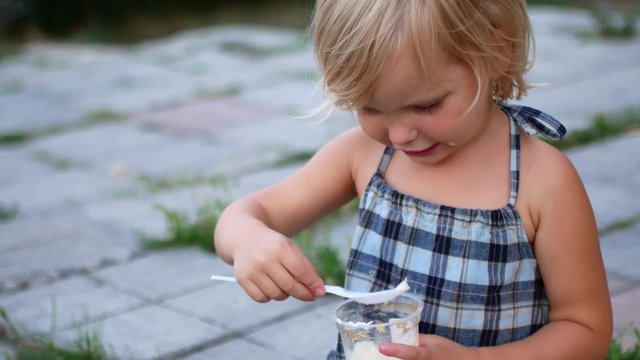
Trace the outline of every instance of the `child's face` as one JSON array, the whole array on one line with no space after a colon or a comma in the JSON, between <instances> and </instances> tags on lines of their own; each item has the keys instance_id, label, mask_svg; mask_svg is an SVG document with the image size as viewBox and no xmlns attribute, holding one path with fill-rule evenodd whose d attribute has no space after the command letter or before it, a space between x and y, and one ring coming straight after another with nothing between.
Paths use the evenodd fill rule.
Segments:
<instances>
[{"instance_id":1,"label":"child's face","mask_svg":"<svg viewBox=\"0 0 640 360\"><path fill-rule=\"evenodd\" d=\"M356 110L360 124L365 133L373 139L403 152L416 162L428 164L437 163L472 139L480 130L488 117L490 98L485 92L481 93L477 103L473 108L469 108L476 98L478 86L477 81L472 69L443 55L438 57L433 71L435 84L431 83L424 77L421 69L407 46L403 48L384 67L366 104ZM449 146L453 142L457 146Z\"/></svg>"}]
</instances>

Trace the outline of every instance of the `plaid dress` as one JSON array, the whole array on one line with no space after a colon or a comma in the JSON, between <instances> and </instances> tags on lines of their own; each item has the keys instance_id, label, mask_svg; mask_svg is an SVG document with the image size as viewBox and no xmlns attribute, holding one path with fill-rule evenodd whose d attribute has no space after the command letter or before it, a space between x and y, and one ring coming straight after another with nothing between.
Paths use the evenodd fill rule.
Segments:
<instances>
[{"instance_id":1,"label":"plaid dress","mask_svg":"<svg viewBox=\"0 0 640 360\"><path fill-rule=\"evenodd\" d=\"M520 152L520 138L518 127L530 134L541 134L556 139L561 139L566 130L558 121L546 114L528 107L506 104L499 104L510 120L510 202L500 209L466 209L434 204L396 191L385 182L384 174L394 150L386 147L376 172L372 177L360 202L358 225L354 236L347 266L346 288L358 291L376 291L392 288L406 278L413 292L424 299L424 306L419 327L420 333L439 335L470 347L498 345L526 338L548 323L548 302L535 257L515 206L518 191ZM345 359L339 341L337 349L329 354L328 359Z\"/></svg>"}]
</instances>

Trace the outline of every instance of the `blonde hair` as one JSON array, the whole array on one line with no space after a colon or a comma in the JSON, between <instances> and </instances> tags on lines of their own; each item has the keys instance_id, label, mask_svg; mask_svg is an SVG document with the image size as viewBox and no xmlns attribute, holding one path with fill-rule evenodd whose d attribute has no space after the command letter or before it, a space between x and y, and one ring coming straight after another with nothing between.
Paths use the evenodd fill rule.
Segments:
<instances>
[{"instance_id":1,"label":"blonde hair","mask_svg":"<svg viewBox=\"0 0 640 360\"><path fill-rule=\"evenodd\" d=\"M513 98L519 99L526 94L527 86L524 76L531 66L530 52L533 42L525 0L318 0L311 26L316 58L323 76L322 81L331 106L352 110L364 104L382 69L392 54L403 44L411 45L426 78L433 79L431 63L439 50L466 64L473 70L478 82L477 100L483 90L488 89L497 102Z\"/></svg>"}]
</instances>

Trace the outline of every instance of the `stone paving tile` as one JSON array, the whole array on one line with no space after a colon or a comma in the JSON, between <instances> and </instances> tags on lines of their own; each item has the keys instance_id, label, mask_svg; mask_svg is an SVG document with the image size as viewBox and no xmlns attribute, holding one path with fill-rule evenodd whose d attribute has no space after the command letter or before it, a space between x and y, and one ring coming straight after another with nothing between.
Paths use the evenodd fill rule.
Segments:
<instances>
[{"instance_id":1,"label":"stone paving tile","mask_svg":"<svg viewBox=\"0 0 640 360\"><path fill-rule=\"evenodd\" d=\"M137 123L154 126L167 131L180 134L190 134L197 135L203 132L213 132L222 128L238 124L255 122L270 116L267 110L243 106L231 99L216 99L218 100L201 101L188 104L175 108L135 116L130 120Z\"/></svg>"},{"instance_id":2,"label":"stone paving tile","mask_svg":"<svg viewBox=\"0 0 640 360\"><path fill-rule=\"evenodd\" d=\"M241 125L228 129L217 137L221 143L240 148L252 148L259 151L279 149L283 153L299 151L315 151L330 140L344 131L357 125L356 120L348 112L336 111L331 117L322 122L318 122L318 117L304 118L285 117L278 119L256 123L251 125Z\"/></svg>"},{"instance_id":3,"label":"stone paving tile","mask_svg":"<svg viewBox=\"0 0 640 360\"><path fill-rule=\"evenodd\" d=\"M50 285L34 288L0 298L0 306L6 310L11 320L14 324L28 328L30 332L48 334L53 329L59 331L114 315L146 304L142 300L126 294L120 293L84 276L79 276L57 282Z\"/></svg>"},{"instance_id":4,"label":"stone paving tile","mask_svg":"<svg viewBox=\"0 0 640 360\"><path fill-rule=\"evenodd\" d=\"M11 245L7 245L7 250L0 252L0 287L11 288L28 285L39 280L55 278L61 275L76 272L87 271L98 268L110 263L116 263L124 261L130 258L136 250L128 246L115 241L107 235L96 231L77 227L71 227L51 221L20 221L16 223L0 224L0 228L4 239L11 239ZM22 238L22 234L26 234L26 241L34 246L27 247L18 244L18 239ZM29 235L35 225L41 231L40 235L34 236Z\"/></svg>"},{"instance_id":5,"label":"stone paving tile","mask_svg":"<svg viewBox=\"0 0 640 360\"><path fill-rule=\"evenodd\" d=\"M568 151L567 155L575 166L583 181L590 198L595 213L599 228L603 228L615 222L635 216L640 215L640 203L629 193L634 193L640 186L640 177L638 173L640 166L640 156L629 156L629 149L640 149L640 134L633 133L615 139Z\"/></svg>"},{"instance_id":6,"label":"stone paving tile","mask_svg":"<svg viewBox=\"0 0 640 360\"><path fill-rule=\"evenodd\" d=\"M54 236L58 238L64 238L72 235L78 232L78 229L58 223L40 219L20 219L10 222L0 223L0 239L3 239L0 243L0 253L5 253L18 250L41 246L52 240L52 237L43 237L42 229L48 229L50 233L53 229Z\"/></svg>"},{"instance_id":7,"label":"stone paving tile","mask_svg":"<svg viewBox=\"0 0 640 360\"><path fill-rule=\"evenodd\" d=\"M569 48L558 51L561 47L558 41L540 43L536 43L536 61L531 71L527 76L528 80L534 83L551 83L552 88L560 86L579 84L585 81L585 73L597 74L592 77L597 78L619 72L623 70L637 68L639 64L637 60L640 56L640 46L634 41L611 42L602 40L576 43L574 39L567 39L565 43L573 43ZM571 64L571 66L558 66L561 61L566 64ZM542 93L547 89L543 88Z\"/></svg>"},{"instance_id":8,"label":"stone paving tile","mask_svg":"<svg viewBox=\"0 0 640 360\"><path fill-rule=\"evenodd\" d=\"M201 207L223 197L222 190L207 186L200 186L180 189L151 196L145 196L128 199L112 199L88 204L80 210L84 217L94 222L106 223L134 234L138 237L162 238L166 236L169 229L169 225L165 215L156 206L163 206L173 211L177 211L193 217Z\"/></svg>"},{"instance_id":9,"label":"stone paving tile","mask_svg":"<svg viewBox=\"0 0 640 360\"><path fill-rule=\"evenodd\" d=\"M594 115L600 112L615 112L630 108L637 108L640 103L640 95L635 89L634 82L628 80L640 78L640 67L630 68L606 74L596 78L591 78L576 84L531 90L524 102L530 106L541 109L562 121L569 131L586 128L590 125Z\"/></svg>"},{"instance_id":10,"label":"stone paving tile","mask_svg":"<svg viewBox=\"0 0 640 360\"><path fill-rule=\"evenodd\" d=\"M298 115L312 110L323 104L325 98L322 92L322 88L313 83L299 80L276 83L272 86L266 86L245 91L235 98L241 103L250 108L254 107L268 109L274 109L274 112L280 112Z\"/></svg>"},{"instance_id":11,"label":"stone paving tile","mask_svg":"<svg viewBox=\"0 0 640 360\"><path fill-rule=\"evenodd\" d=\"M636 281L640 283L640 263L638 260L638 254L640 254L640 222L631 228L621 231L617 231L601 239L601 245L603 256L607 270L615 274L621 275L628 279ZM638 304L640 310L640 301Z\"/></svg>"},{"instance_id":12,"label":"stone paving tile","mask_svg":"<svg viewBox=\"0 0 640 360\"><path fill-rule=\"evenodd\" d=\"M239 198L277 183L296 172L302 165L299 163L295 163L290 165L285 165L265 168L242 176L231 178L226 186L222 188L222 192L218 198L228 202Z\"/></svg>"},{"instance_id":13,"label":"stone paving tile","mask_svg":"<svg viewBox=\"0 0 640 360\"><path fill-rule=\"evenodd\" d=\"M149 201L145 199L128 199L120 200L116 199L92 203L85 205L81 210L82 216L92 222L97 222L108 225L129 233L139 239L144 238L162 238L167 235L168 227L167 219L159 210L155 208L155 203Z\"/></svg>"},{"instance_id":14,"label":"stone paving tile","mask_svg":"<svg viewBox=\"0 0 640 360\"><path fill-rule=\"evenodd\" d=\"M54 136L34 142L29 147L32 151L45 153L57 158L66 159L75 163L84 164L98 170L103 174L112 174L120 172L137 173L148 173L152 175L165 175L170 172L181 173L189 171L193 167L208 169L207 164L211 164L230 153L231 149L224 150L207 144L196 139L178 138L121 123L115 123L77 130ZM87 148L86 144L96 144ZM80 147L84 151L77 151Z\"/></svg>"},{"instance_id":15,"label":"stone paving tile","mask_svg":"<svg viewBox=\"0 0 640 360\"><path fill-rule=\"evenodd\" d=\"M633 333L633 329L640 329L640 311L638 311L640 300L640 287L636 287L636 288L613 297L612 300L614 323L614 332L618 338L622 338L623 344L628 346L635 342L635 337Z\"/></svg>"},{"instance_id":16,"label":"stone paving tile","mask_svg":"<svg viewBox=\"0 0 640 360\"><path fill-rule=\"evenodd\" d=\"M590 15L587 11L572 9L565 9L556 7L542 6L528 6L529 17L536 32L536 36L540 37L544 36L545 40L553 40L559 37L565 37L574 38L576 33L580 31L587 31L593 28L593 21Z\"/></svg>"},{"instance_id":17,"label":"stone paving tile","mask_svg":"<svg viewBox=\"0 0 640 360\"><path fill-rule=\"evenodd\" d=\"M194 348L215 340L225 335L225 331L220 328L157 306L151 306L110 317L100 322L85 324L82 329L90 333L96 331L100 334L106 349L121 360L174 359L180 354L188 352ZM78 336L79 329L71 329L57 334L56 342L63 345L73 342Z\"/></svg>"},{"instance_id":18,"label":"stone paving tile","mask_svg":"<svg viewBox=\"0 0 640 360\"><path fill-rule=\"evenodd\" d=\"M298 169L299 165L294 165L273 169L269 169L230 179L228 183L217 186L200 185L186 188L180 188L153 195L136 197L127 199L111 199L89 203L78 210L82 216L92 222L106 224L131 233L138 237L144 236L155 238L162 238L167 234L168 228L167 220L163 213L157 209L155 205L161 205L171 210L180 212L189 216L195 216L198 210L205 205L218 201L229 202L239 197L280 181Z\"/></svg>"},{"instance_id":19,"label":"stone paving tile","mask_svg":"<svg viewBox=\"0 0 640 360\"><path fill-rule=\"evenodd\" d=\"M629 290L638 284L619 275L611 273L611 271L607 271L607 277L609 289L609 292L612 297ZM613 259L609 260L613 262ZM605 262L607 261L605 258Z\"/></svg>"},{"instance_id":20,"label":"stone paving tile","mask_svg":"<svg viewBox=\"0 0 640 360\"><path fill-rule=\"evenodd\" d=\"M155 252L127 263L92 273L91 277L98 279L118 290L138 296L149 301L158 302L204 288L215 285L209 278L213 273L228 275L232 274L232 269L216 256L194 248Z\"/></svg>"},{"instance_id":21,"label":"stone paving tile","mask_svg":"<svg viewBox=\"0 0 640 360\"><path fill-rule=\"evenodd\" d=\"M230 172L237 171L244 168L254 166L260 162L261 157L243 157L237 149L233 149L210 145L203 142L183 139L169 140L160 147L149 147L128 155L120 164L125 169L130 169L133 173L142 174L153 177L170 177L179 174L208 175L220 173L226 169Z\"/></svg>"},{"instance_id":22,"label":"stone paving tile","mask_svg":"<svg viewBox=\"0 0 640 360\"><path fill-rule=\"evenodd\" d=\"M189 316L207 321L225 328L240 332L246 332L255 327L273 323L289 315L299 313L306 309L311 309L314 305L294 299L290 299L281 302L273 301L264 304L253 301L239 285L234 283L219 283L213 286L166 301L162 305Z\"/></svg>"},{"instance_id":23,"label":"stone paving tile","mask_svg":"<svg viewBox=\"0 0 640 360\"><path fill-rule=\"evenodd\" d=\"M43 152L64 159L94 167L102 166L108 168L114 164L118 164L131 154L147 148L160 148L168 143L167 137L152 131L147 130L141 127L131 126L123 122L113 122L74 130L48 136L29 143L26 147L33 152Z\"/></svg>"},{"instance_id":24,"label":"stone paving tile","mask_svg":"<svg viewBox=\"0 0 640 360\"><path fill-rule=\"evenodd\" d=\"M325 359L328 352L333 349L337 340L337 329L333 319L333 315L338 305L339 301L334 299L327 299L327 304L311 311L275 324L266 327L247 336L250 341L255 342L262 345L290 355L298 359L306 359L310 360L315 359Z\"/></svg>"},{"instance_id":25,"label":"stone paving tile","mask_svg":"<svg viewBox=\"0 0 640 360\"><path fill-rule=\"evenodd\" d=\"M29 178L21 182L0 188L0 198L3 204L12 204L18 207L20 213L27 212L48 212L57 207L73 206L107 196L129 188L128 184L118 179L100 176L76 170L55 172L46 177Z\"/></svg>"},{"instance_id":26,"label":"stone paving tile","mask_svg":"<svg viewBox=\"0 0 640 360\"><path fill-rule=\"evenodd\" d=\"M15 185L30 178L45 178L57 171L50 166L34 160L31 154L23 149L19 148L8 148L6 149L0 149L0 187Z\"/></svg>"},{"instance_id":27,"label":"stone paving tile","mask_svg":"<svg viewBox=\"0 0 640 360\"><path fill-rule=\"evenodd\" d=\"M183 174L212 174L225 172L230 173L255 166L274 157L268 153L248 155L240 149L212 144L198 139L170 136L121 123L104 125L73 131L39 140L29 145L30 151L44 153L56 159L63 159L95 169L98 173L113 176L120 174L128 175L143 174L156 177ZM98 145L86 147L86 143ZM109 179L102 179L103 183ZM81 147L83 151L77 151Z\"/></svg>"},{"instance_id":28,"label":"stone paving tile","mask_svg":"<svg viewBox=\"0 0 640 360\"><path fill-rule=\"evenodd\" d=\"M243 339L237 339L232 341L231 341L204 351L196 353L185 358L182 360L209 360L213 359L218 360L245 360L250 359L273 360L294 360L295 358L283 353L254 344Z\"/></svg>"}]
</instances>

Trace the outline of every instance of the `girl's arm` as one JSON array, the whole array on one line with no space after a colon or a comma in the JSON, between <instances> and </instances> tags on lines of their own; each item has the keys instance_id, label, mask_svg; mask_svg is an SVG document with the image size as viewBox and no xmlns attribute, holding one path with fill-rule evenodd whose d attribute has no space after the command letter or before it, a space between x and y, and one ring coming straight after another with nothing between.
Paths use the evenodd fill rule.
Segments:
<instances>
[{"instance_id":1,"label":"girl's arm","mask_svg":"<svg viewBox=\"0 0 640 360\"><path fill-rule=\"evenodd\" d=\"M530 151L524 154L530 158L523 164L521 190L527 187L527 201L536 231L533 246L550 303L550 323L526 339L499 346L480 348L467 348L439 336L421 335L419 347L396 345L383 345L380 350L385 354L403 359L556 359L588 359L601 360L606 356L612 336L612 315L605 271L600 251L598 232L592 209L583 185L574 167L563 154L538 140L523 139L523 151L526 141Z\"/></svg>"},{"instance_id":2,"label":"girl's arm","mask_svg":"<svg viewBox=\"0 0 640 360\"><path fill-rule=\"evenodd\" d=\"M293 175L274 185L233 202L222 214L215 229L214 241L217 252L223 260L232 265L239 283L254 300L264 302L272 299L283 300L290 295L302 300L311 300L324 294L323 283L308 259L299 248L289 237L308 226L318 219L343 205L356 195L352 173L352 156L355 152L354 131L349 131L323 147L312 159Z\"/></svg>"},{"instance_id":3,"label":"girl's arm","mask_svg":"<svg viewBox=\"0 0 640 360\"><path fill-rule=\"evenodd\" d=\"M534 146L539 154L537 163L530 164L532 176L528 186L533 189L532 215L537 226L533 247L550 304L550 323L525 340L493 349L486 349L487 356L494 351L502 358L537 359L603 359L606 355L612 338L612 314L605 270L601 254L598 232L592 208L582 182L574 167L563 154L546 144L537 140Z\"/></svg>"}]
</instances>

